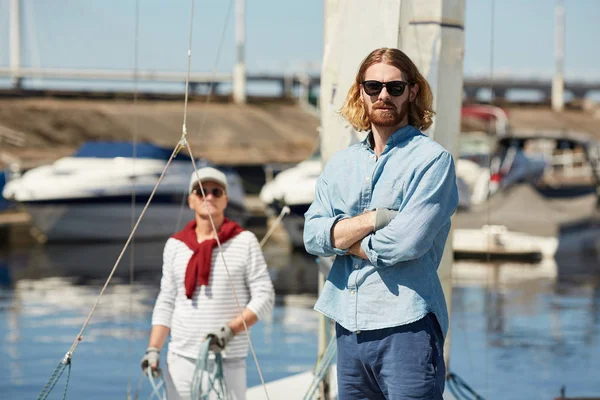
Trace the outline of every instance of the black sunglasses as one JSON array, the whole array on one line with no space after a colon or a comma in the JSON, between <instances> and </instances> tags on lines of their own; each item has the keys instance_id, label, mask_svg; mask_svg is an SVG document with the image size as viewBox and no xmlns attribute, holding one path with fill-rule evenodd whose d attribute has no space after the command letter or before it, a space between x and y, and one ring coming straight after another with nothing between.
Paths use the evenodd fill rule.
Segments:
<instances>
[{"instance_id":1,"label":"black sunglasses","mask_svg":"<svg viewBox=\"0 0 600 400\"><path fill-rule=\"evenodd\" d=\"M374 80L368 80L362 82L363 89L367 95L372 96L376 96L380 94L384 86L386 87L388 93L392 96L400 96L404 93L405 89L409 82L403 81L396 81L382 82Z\"/></svg>"},{"instance_id":2,"label":"black sunglasses","mask_svg":"<svg viewBox=\"0 0 600 400\"><path fill-rule=\"evenodd\" d=\"M214 188L211 190L205 190L206 197L210 194L212 194L214 198L218 198L222 197L225 192L223 189L219 188ZM198 197L202 197L202 193L199 188L193 190L193 193L197 195Z\"/></svg>"}]
</instances>

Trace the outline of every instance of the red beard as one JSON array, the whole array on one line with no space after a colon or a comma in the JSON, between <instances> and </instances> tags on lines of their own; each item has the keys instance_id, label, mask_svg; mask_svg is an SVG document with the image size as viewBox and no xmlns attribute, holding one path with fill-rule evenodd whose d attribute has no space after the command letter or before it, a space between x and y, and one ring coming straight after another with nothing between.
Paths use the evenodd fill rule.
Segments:
<instances>
[{"instance_id":1,"label":"red beard","mask_svg":"<svg viewBox=\"0 0 600 400\"><path fill-rule=\"evenodd\" d=\"M403 103L399 112L394 104L378 102L372 105L370 113L367 111L370 122L375 126L388 127L394 126L400 124L408 113L408 100ZM384 107L389 109L383 109Z\"/></svg>"}]
</instances>

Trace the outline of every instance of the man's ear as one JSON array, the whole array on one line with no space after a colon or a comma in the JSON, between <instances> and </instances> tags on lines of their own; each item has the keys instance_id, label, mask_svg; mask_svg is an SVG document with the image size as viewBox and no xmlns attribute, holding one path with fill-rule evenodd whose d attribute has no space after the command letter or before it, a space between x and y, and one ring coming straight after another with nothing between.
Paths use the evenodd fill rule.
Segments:
<instances>
[{"instance_id":1,"label":"man's ear","mask_svg":"<svg viewBox=\"0 0 600 400\"><path fill-rule=\"evenodd\" d=\"M416 98L419 91L419 87L418 83L417 83L410 85L409 100L410 102L414 102Z\"/></svg>"}]
</instances>

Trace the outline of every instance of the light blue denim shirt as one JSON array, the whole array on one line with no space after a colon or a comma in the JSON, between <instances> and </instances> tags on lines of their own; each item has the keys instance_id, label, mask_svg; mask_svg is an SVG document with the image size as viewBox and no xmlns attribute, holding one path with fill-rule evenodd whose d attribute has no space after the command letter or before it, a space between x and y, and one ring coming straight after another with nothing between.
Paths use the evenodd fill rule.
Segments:
<instances>
[{"instance_id":1,"label":"light blue denim shirt","mask_svg":"<svg viewBox=\"0 0 600 400\"><path fill-rule=\"evenodd\" d=\"M434 312L445 336L449 325L447 307L437 271L451 224L450 219L458 204L458 197L453 158L443 147L411 125L400 129L389 138L382 154L377 158L369 143L368 138L335 154L326 165L317 183L315 200L305 215L304 241L307 252L319 256L337 256L315 308L350 331L373 330L408 324L422 318L429 312ZM365 237L360 243L369 260L347 254L347 249L332 248L331 229L335 222L381 207L398 210L397 216L385 227Z\"/></svg>"}]
</instances>

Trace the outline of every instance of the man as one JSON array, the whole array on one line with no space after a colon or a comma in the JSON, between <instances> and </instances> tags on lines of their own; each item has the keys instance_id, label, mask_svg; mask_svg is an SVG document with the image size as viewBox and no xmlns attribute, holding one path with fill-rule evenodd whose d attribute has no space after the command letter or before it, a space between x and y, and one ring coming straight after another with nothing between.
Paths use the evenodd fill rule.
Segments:
<instances>
[{"instance_id":1,"label":"man","mask_svg":"<svg viewBox=\"0 0 600 400\"><path fill-rule=\"evenodd\" d=\"M444 386L443 340L448 328L448 317L444 296L437 272L450 227L450 218L457 206L458 197L452 156L438 144L422 133L432 124L432 93L427 82L410 59L401 50L382 48L372 52L362 63L341 112L357 131L369 131L366 139L335 154L327 164L317 182L315 200L305 215L304 243L308 253L320 256L337 256L315 309L336 321L339 399L441 399Z\"/></svg>"},{"instance_id":2,"label":"man","mask_svg":"<svg viewBox=\"0 0 600 400\"><path fill-rule=\"evenodd\" d=\"M232 399L245 399L246 385L245 359L248 353L248 340L242 320L249 327L272 312L274 301L274 291L260 247L255 235L224 217L224 211L228 204L226 176L215 168L203 168L198 170L199 182L194 172L190 184L188 202L190 208L195 211L195 219L166 242L163 258L163 272L160 291L154 308L151 333L148 348L142 362L142 369L146 370L149 365L154 372L158 372L160 351L170 332L171 336L167 354L165 380L168 399L189 399L191 384L201 343L205 340L211 340L210 351L222 353L224 377ZM223 258L219 253L210 217L214 222L223 251ZM233 285L241 306L245 307L240 315L230 286ZM200 182L206 197L202 197ZM209 369L215 368L212 361Z\"/></svg>"}]
</instances>

